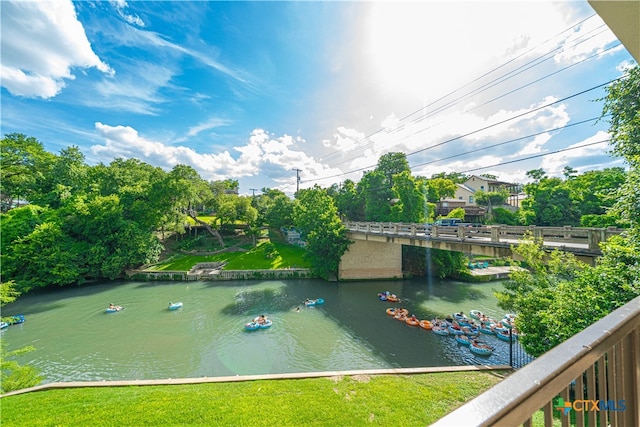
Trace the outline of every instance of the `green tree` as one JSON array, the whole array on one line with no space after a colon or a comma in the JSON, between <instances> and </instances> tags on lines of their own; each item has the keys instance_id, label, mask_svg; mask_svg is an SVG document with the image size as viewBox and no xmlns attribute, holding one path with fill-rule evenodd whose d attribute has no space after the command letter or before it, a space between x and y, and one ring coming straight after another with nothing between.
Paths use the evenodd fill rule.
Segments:
<instances>
[{"instance_id":1,"label":"green tree","mask_svg":"<svg viewBox=\"0 0 640 427\"><path fill-rule=\"evenodd\" d=\"M640 266L638 253L639 245L630 245L623 237L616 237L609 240L603 247L603 256L595 267L590 267L578 261L572 254L554 251L548 256L539 244L530 240L516 247L515 252L522 257L525 269L513 271L509 280L504 283L505 291L496 294L501 308L519 313L516 324L522 333L521 341L526 351L535 356L542 354L640 294Z\"/></svg>"},{"instance_id":2,"label":"green tree","mask_svg":"<svg viewBox=\"0 0 640 427\"><path fill-rule=\"evenodd\" d=\"M353 221L365 221L364 208L364 201L362 195L358 190L358 186L352 180L346 179L332 195L334 199L339 212L343 216L347 219Z\"/></svg>"},{"instance_id":3,"label":"green tree","mask_svg":"<svg viewBox=\"0 0 640 427\"><path fill-rule=\"evenodd\" d=\"M263 188L262 191L263 193L260 197L258 203L258 221L272 228L279 229L283 227L289 227L293 225L293 201L283 192L279 190Z\"/></svg>"},{"instance_id":4,"label":"green tree","mask_svg":"<svg viewBox=\"0 0 640 427\"><path fill-rule=\"evenodd\" d=\"M543 353L634 298L640 294L640 196L637 190L640 186L640 178L638 156L640 152L639 135L640 75L637 66L628 72L626 78L616 82L609 87L602 116L610 115L612 144L615 153L624 157L630 167L613 209L632 226L626 234L613 237L601 245L603 256L598 259L595 268L583 265L570 255L554 251L547 257L538 243L530 242L519 246L514 250L523 258L526 269L514 271L505 285L505 291L497 294L501 308L518 311L516 323L523 333L522 342L527 351L535 356Z\"/></svg>"},{"instance_id":5,"label":"green tree","mask_svg":"<svg viewBox=\"0 0 640 427\"><path fill-rule=\"evenodd\" d=\"M494 207L498 207L504 205L509 197L510 193L506 189L502 188L499 191L485 192L481 190L476 191L474 194L477 204L483 206L487 206L489 215L491 215L493 211Z\"/></svg>"},{"instance_id":6,"label":"green tree","mask_svg":"<svg viewBox=\"0 0 640 427\"><path fill-rule=\"evenodd\" d=\"M580 213L578 201L571 198L570 190L563 180L556 178L549 178L543 177L539 180L525 185L524 189L528 196L522 203L521 216L522 222L526 225L553 226L561 226L568 225L575 226L579 225Z\"/></svg>"},{"instance_id":7,"label":"green tree","mask_svg":"<svg viewBox=\"0 0 640 427\"><path fill-rule=\"evenodd\" d=\"M248 226L254 225L257 221L258 216L258 212L256 208L252 206L252 200L250 197L242 196L238 196L235 198L237 217L237 219L242 222Z\"/></svg>"},{"instance_id":8,"label":"green tree","mask_svg":"<svg viewBox=\"0 0 640 427\"><path fill-rule=\"evenodd\" d=\"M429 249L430 272L426 272L437 277L442 278L454 276L464 269L465 269L465 258L463 253L459 252L435 249Z\"/></svg>"},{"instance_id":9,"label":"green tree","mask_svg":"<svg viewBox=\"0 0 640 427\"><path fill-rule=\"evenodd\" d=\"M458 218L464 220L466 213L464 209L460 207L452 210L446 215L446 218Z\"/></svg>"},{"instance_id":10,"label":"green tree","mask_svg":"<svg viewBox=\"0 0 640 427\"><path fill-rule=\"evenodd\" d=\"M0 190L1 200L5 207L10 207L15 199L25 199L31 201L37 179L41 180L54 156L45 151L43 144L34 138L18 133L11 133L4 136L0 142Z\"/></svg>"},{"instance_id":11,"label":"green tree","mask_svg":"<svg viewBox=\"0 0 640 427\"><path fill-rule=\"evenodd\" d=\"M219 205L224 202L229 195L238 195L239 184L237 180L227 179L228 180L210 181L208 184L210 191L210 197L204 201L205 208L211 211L217 212Z\"/></svg>"},{"instance_id":12,"label":"green tree","mask_svg":"<svg viewBox=\"0 0 640 427\"><path fill-rule=\"evenodd\" d=\"M640 93L638 89L640 82L640 69L637 64L633 67L628 69L622 79L607 87L607 94L604 100L602 119L606 117L610 125L609 130L611 137L611 144L613 148L613 153L623 158L634 167L640 166Z\"/></svg>"},{"instance_id":13,"label":"green tree","mask_svg":"<svg viewBox=\"0 0 640 427\"><path fill-rule=\"evenodd\" d=\"M161 247L159 242L153 234L145 231L134 221L125 218L124 209L117 195L99 196L87 201L84 197L77 197L74 202L60 211L64 218L62 229L65 235L71 238L75 242L73 246L78 252L77 261L84 275L88 278L104 278L115 279L126 269L149 263L157 260Z\"/></svg>"},{"instance_id":14,"label":"green tree","mask_svg":"<svg viewBox=\"0 0 640 427\"><path fill-rule=\"evenodd\" d=\"M12 358L27 353L36 349L32 346L28 346L9 352L5 349L5 339L3 336L0 340L0 393L5 393L16 390L32 387L40 383L42 378L38 370L34 367L27 365L21 365ZM11 281L0 283L0 307L12 302L19 296L19 292L15 288L15 283Z\"/></svg>"},{"instance_id":15,"label":"green tree","mask_svg":"<svg viewBox=\"0 0 640 427\"><path fill-rule=\"evenodd\" d=\"M442 173L433 174L430 179L438 179L436 178L446 179L451 181L455 184L461 184L465 182L466 182L469 177L469 176L458 172L446 173L442 172Z\"/></svg>"},{"instance_id":16,"label":"green tree","mask_svg":"<svg viewBox=\"0 0 640 427\"><path fill-rule=\"evenodd\" d=\"M568 165L563 168L563 175L567 181L568 180L575 178L577 173L577 170Z\"/></svg>"},{"instance_id":17,"label":"green tree","mask_svg":"<svg viewBox=\"0 0 640 427\"><path fill-rule=\"evenodd\" d=\"M391 200L394 199L394 194L385 174L379 171L371 171L366 173L358 184L358 189L361 194L364 201L364 213L366 221L391 221Z\"/></svg>"},{"instance_id":18,"label":"green tree","mask_svg":"<svg viewBox=\"0 0 640 427\"><path fill-rule=\"evenodd\" d=\"M546 177L546 173L543 169L539 168L541 169L536 169L526 172L526 176L530 177L534 182L538 182L541 180Z\"/></svg>"},{"instance_id":19,"label":"green tree","mask_svg":"<svg viewBox=\"0 0 640 427\"><path fill-rule=\"evenodd\" d=\"M86 193L89 188L87 178L88 167L85 162L85 156L76 145L61 150L59 155L55 156L51 162L50 169L44 174L36 176L36 182L32 196L32 202L42 206L48 206L55 209L60 207L69 200L72 196Z\"/></svg>"},{"instance_id":20,"label":"green tree","mask_svg":"<svg viewBox=\"0 0 640 427\"><path fill-rule=\"evenodd\" d=\"M449 197L453 197L457 189L457 185L453 180L446 178L442 178L438 177L427 180L427 199L429 202L436 203L444 198Z\"/></svg>"},{"instance_id":21,"label":"green tree","mask_svg":"<svg viewBox=\"0 0 640 427\"><path fill-rule=\"evenodd\" d=\"M326 279L338 277L339 264L342 256L348 247L349 243L346 230L339 217L338 212L333 200L326 191L315 185L313 188L301 190L297 193L297 198L294 204L294 223L304 237L307 244L306 248L305 257L311 261L313 272Z\"/></svg>"},{"instance_id":22,"label":"green tree","mask_svg":"<svg viewBox=\"0 0 640 427\"><path fill-rule=\"evenodd\" d=\"M530 238L513 248L514 252L523 259L522 265L527 268L512 271L509 280L504 282L505 291L496 293L501 308L518 313L517 327L523 335L521 339L522 344L528 353L535 356L540 355L566 338L557 336L560 317L553 315L560 308L554 299L558 292L566 294L566 289L577 276L581 270L587 267L571 254L554 250L548 258L540 243ZM548 311L552 306L554 311Z\"/></svg>"},{"instance_id":23,"label":"green tree","mask_svg":"<svg viewBox=\"0 0 640 427\"><path fill-rule=\"evenodd\" d=\"M605 215L615 203L617 199L617 193L620 187L624 184L626 177L626 171L621 167L617 167L600 170L588 171L565 181L565 185L569 190L572 199L576 201L581 215Z\"/></svg>"},{"instance_id":24,"label":"green tree","mask_svg":"<svg viewBox=\"0 0 640 427\"><path fill-rule=\"evenodd\" d=\"M410 173L410 168L405 154L401 152L392 152L382 155L379 159L375 171L382 173L386 179L386 184L391 187L393 180L393 176L406 171Z\"/></svg>"},{"instance_id":25,"label":"green tree","mask_svg":"<svg viewBox=\"0 0 640 427\"><path fill-rule=\"evenodd\" d=\"M0 231L1 235L0 244L0 258L11 251L11 245L19 238L27 235L34 231L37 225L45 221L46 214L45 213L46 209L36 205L31 204L18 208L12 209L6 213L0 215Z\"/></svg>"},{"instance_id":26,"label":"green tree","mask_svg":"<svg viewBox=\"0 0 640 427\"><path fill-rule=\"evenodd\" d=\"M398 222L407 222L420 223L425 221L429 213L427 208L425 195L426 191L421 181L417 180L411 176L410 171L404 171L393 176L393 190L396 202L392 207L392 220Z\"/></svg>"},{"instance_id":27,"label":"green tree","mask_svg":"<svg viewBox=\"0 0 640 427\"><path fill-rule=\"evenodd\" d=\"M82 248L76 246L74 240L65 235L57 221L49 221L37 225L34 231L23 237L18 238L13 242L11 251L4 260L4 271L8 278L15 280L17 291L26 292L34 288L52 285L63 286L80 282L85 275L80 266L81 262L80 256Z\"/></svg>"},{"instance_id":28,"label":"green tree","mask_svg":"<svg viewBox=\"0 0 640 427\"><path fill-rule=\"evenodd\" d=\"M164 200L159 197L152 197L152 190L166 179L166 173L161 168L153 166L136 159L116 159L108 165L100 164L89 169L88 178L98 196L118 195L123 211L123 217L128 220L134 220L140 228L152 232L160 228L165 217L165 211Z\"/></svg>"},{"instance_id":29,"label":"green tree","mask_svg":"<svg viewBox=\"0 0 640 427\"><path fill-rule=\"evenodd\" d=\"M498 207L493 209L492 214L492 218L491 223L495 224L514 225L519 225L519 218L517 214L510 211L506 209Z\"/></svg>"},{"instance_id":30,"label":"green tree","mask_svg":"<svg viewBox=\"0 0 640 427\"><path fill-rule=\"evenodd\" d=\"M617 202L613 210L630 224L631 232L636 238L640 238L640 193L638 189L640 185L640 98L640 69L637 64L632 68L628 69L622 79L615 82L607 88L607 94L604 99L603 118L607 117L610 126L611 144L613 148L613 153L624 158L629 165L629 170L624 183L619 189Z\"/></svg>"}]
</instances>

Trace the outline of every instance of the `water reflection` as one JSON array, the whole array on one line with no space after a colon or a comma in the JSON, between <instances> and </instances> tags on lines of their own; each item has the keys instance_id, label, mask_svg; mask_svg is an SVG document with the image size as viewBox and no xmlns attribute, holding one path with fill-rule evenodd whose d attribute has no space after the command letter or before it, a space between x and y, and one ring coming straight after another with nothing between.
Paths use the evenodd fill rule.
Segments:
<instances>
[{"instance_id":1,"label":"water reflection","mask_svg":"<svg viewBox=\"0 0 640 427\"><path fill-rule=\"evenodd\" d=\"M502 311L497 308L493 291L501 288L500 282L468 284L432 279L397 281L332 283L319 280L210 282L143 282L103 283L81 288L64 289L28 295L3 309L3 315L25 314L27 322L12 326L2 334L9 350L32 344L37 350L22 357L20 362L33 364L43 371L47 381L173 378L401 367L442 366L474 364L503 364L509 361L508 344L493 337L484 338L496 348L494 354L487 357L477 356L450 337L442 337L418 327L409 326L386 315L386 309L391 306L404 307L421 319L441 318L456 312L477 309L495 317L502 317ZM260 314L267 314L274 322L272 328L249 332L244 330L244 323ZM379 301L377 293L387 290L398 295L402 300L395 304ZM322 306L304 307L305 298L319 298L326 300ZM111 302L124 306L121 312L105 314L105 308ZM184 307L175 311L166 310L168 301L183 301Z\"/></svg>"}]
</instances>

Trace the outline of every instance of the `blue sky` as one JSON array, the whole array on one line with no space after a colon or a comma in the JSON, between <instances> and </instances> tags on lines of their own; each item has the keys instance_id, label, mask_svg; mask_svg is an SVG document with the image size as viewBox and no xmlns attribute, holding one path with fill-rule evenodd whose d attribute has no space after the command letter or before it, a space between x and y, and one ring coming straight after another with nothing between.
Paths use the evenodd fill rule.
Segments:
<instances>
[{"instance_id":1,"label":"blue sky","mask_svg":"<svg viewBox=\"0 0 640 427\"><path fill-rule=\"evenodd\" d=\"M251 194L253 189L278 188L291 195L296 189L296 170L300 169L301 189L316 184L325 187L348 178L357 181L385 152L405 152L415 175L430 176L438 172L490 173L505 181L526 182L526 171L541 168L559 177L567 164L580 172L623 164L608 155L606 123L593 121L602 111L603 84L618 77L634 60L585 1L545 2L541 1L283 2L149 1L59 2L1 1L2 133L18 132L38 138L52 153L76 144L91 164L133 157L168 170L180 162L194 167L204 179L238 179L241 194Z\"/></svg>"}]
</instances>

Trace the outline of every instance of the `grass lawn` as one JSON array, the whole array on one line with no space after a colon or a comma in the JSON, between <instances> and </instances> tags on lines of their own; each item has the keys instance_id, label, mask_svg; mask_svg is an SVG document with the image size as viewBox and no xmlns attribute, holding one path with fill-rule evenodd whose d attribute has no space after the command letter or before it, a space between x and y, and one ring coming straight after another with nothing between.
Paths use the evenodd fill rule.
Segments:
<instances>
[{"instance_id":1,"label":"grass lawn","mask_svg":"<svg viewBox=\"0 0 640 427\"><path fill-rule=\"evenodd\" d=\"M303 259L304 249L295 245L291 245L281 242L274 241L273 244L278 251L279 255L273 258L267 258L265 255L265 246L266 242L259 243L257 247L251 248L245 252L225 252L212 255L198 255L176 254L164 262L154 265L148 270L189 271L196 264L202 262L215 262L226 261L225 270L246 270L269 269L296 268L309 268L310 264Z\"/></svg>"},{"instance_id":2,"label":"grass lawn","mask_svg":"<svg viewBox=\"0 0 640 427\"><path fill-rule=\"evenodd\" d=\"M198 219L209 224L213 224L217 219L217 217L213 216L197 216ZM193 218L189 217L186 217L186 221L190 224L195 226L196 222Z\"/></svg>"},{"instance_id":3,"label":"grass lawn","mask_svg":"<svg viewBox=\"0 0 640 427\"><path fill-rule=\"evenodd\" d=\"M343 426L378 425L423 426L428 425L503 379L499 372L453 372L409 375L352 376L331 378L291 379L191 385L109 387L50 390L7 397L1 399L2 426L111 426L175 425L230 426Z\"/></svg>"}]
</instances>

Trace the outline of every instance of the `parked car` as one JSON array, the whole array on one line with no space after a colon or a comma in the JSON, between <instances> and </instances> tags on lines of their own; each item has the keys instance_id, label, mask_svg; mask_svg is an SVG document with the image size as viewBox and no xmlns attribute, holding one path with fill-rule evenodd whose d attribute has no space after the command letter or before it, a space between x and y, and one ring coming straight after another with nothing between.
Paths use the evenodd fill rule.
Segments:
<instances>
[{"instance_id":1,"label":"parked car","mask_svg":"<svg viewBox=\"0 0 640 427\"><path fill-rule=\"evenodd\" d=\"M438 226L449 226L453 227L462 226L472 228L481 227L484 225L480 223L469 223L465 222L461 219L457 218L442 218L435 221L433 225ZM474 232L478 232L475 229Z\"/></svg>"},{"instance_id":2,"label":"parked car","mask_svg":"<svg viewBox=\"0 0 640 427\"><path fill-rule=\"evenodd\" d=\"M469 224L462 221L464 220L457 218L443 218L435 221L433 225L438 226L453 226L464 225Z\"/></svg>"}]
</instances>

